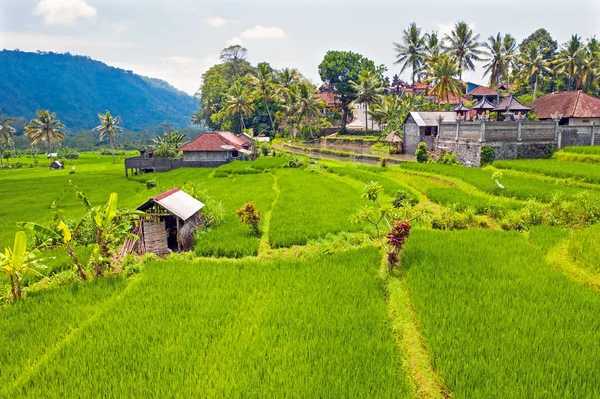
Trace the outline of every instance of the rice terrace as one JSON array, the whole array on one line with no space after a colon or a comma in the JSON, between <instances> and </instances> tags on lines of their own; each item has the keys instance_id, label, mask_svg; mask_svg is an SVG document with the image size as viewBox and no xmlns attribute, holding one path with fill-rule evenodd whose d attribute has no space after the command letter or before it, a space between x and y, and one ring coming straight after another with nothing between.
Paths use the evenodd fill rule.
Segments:
<instances>
[{"instance_id":1,"label":"rice terrace","mask_svg":"<svg viewBox=\"0 0 600 399\"><path fill-rule=\"evenodd\" d=\"M192 252L171 254L162 259L150 255L122 259L123 273L107 271L105 277L86 282L78 278L65 248L42 250L51 280L36 274L24 274L25 299L0 307L1 382L2 397L63 397L75 392L82 396L181 396L420 397L596 397L600 390L595 378L599 369L600 285L597 251L600 186L594 182L593 163L587 176L580 176L586 165L559 159L578 150L566 148L554 160L501 161L483 169L412 163L383 167L308 158L285 153L232 163L216 168L180 169L165 173L143 174L125 179L120 162L113 164L110 156L93 153L81 154L74 174L42 168L26 168L1 171L0 181L3 203L1 244L10 248L19 222L49 222L57 207L65 221L76 221L85 212L72 187L88 193L91 205L104 203L112 191L118 194L119 208L134 208L167 189L198 184L208 207L220 208L220 225L197 233ZM413 225L396 267L387 272L384 249L372 224L350 217L372 207L374 214L382 211L362 193L375 186L382 209L393 208ZM261 215L258 236L238 221L234 211L251 201ZM73 246L82 263L93 256L91 246ZM493 184L492 176L500 173L504 191ZM9 298L10 285L3 279L4 290ZM147 189L150 177L157 187Z\"/></svg>"},{"instance_id":2,"label":"rice terrace","mask_svg":"<svg viewBox=\"0 0 600 399\"><path fill-rule=\"evenodd\" d=\"M0 1L0 398L346 398L459 399L600 398L600 71L599 6L592 0L494 3L469 0L423 2L302 0L145 1L61 0Z\"/></svg>"}]
</instances>

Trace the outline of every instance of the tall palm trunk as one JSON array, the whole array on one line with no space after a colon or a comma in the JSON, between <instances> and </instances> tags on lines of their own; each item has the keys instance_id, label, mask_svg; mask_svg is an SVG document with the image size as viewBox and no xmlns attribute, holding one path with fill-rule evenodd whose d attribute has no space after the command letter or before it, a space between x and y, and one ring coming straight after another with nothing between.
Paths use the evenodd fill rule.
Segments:
<instances>
[{"instance_id":1,"label":"tall palm trunk","mask_svg":"<svg viewBox=\"0 0 600 399\"><path fill-rule=\"evenodd\" d=\"M115 145L114 141L111 136L110 143L111 141L111 148L113 164L115 163Z\"/></svg>"},{"instance_id":2,"label":"tall palm trunk","mask_svg":"<svg viewBox=\"0 0 600 399\"><path fill-rule=\"evenodd\" d=\"M274 132L274 125L272 117L270 112L270 108L268 103L266 94L265 92L264 97L265 103L271 126L271 128Z\"/></svg>"},{"instance_id":3,"label":"tall palm trunk","mask_svg":"<svg viewBox=\"0 0 600 399\"><path fill-rule=\"evenodd\" d=\"M365 131L368 131L368 102L365 102Z\"/></svg>"},{"instance_id":4,"label":"tall palm trunk","mask_svg":"<svg viewBox=\"0 0 600 399\"><path fill-rule=\"evenodd\" d=\"M536 74L536 77L534 85L534 90L533 97L536 98L537 98L538 79L539 75L540 74Z\"/></svg>"},{"instance_id":5,"label":"tall palm trunk","mask_svg":"<svg viewBox=\"0 0 600 399\"><path fill-rule=\"evenodd\" d=\"M240 133L242 133L244 128L243 116L242 112L239 112L240 118Z\"/></svg>"}]
</instances>

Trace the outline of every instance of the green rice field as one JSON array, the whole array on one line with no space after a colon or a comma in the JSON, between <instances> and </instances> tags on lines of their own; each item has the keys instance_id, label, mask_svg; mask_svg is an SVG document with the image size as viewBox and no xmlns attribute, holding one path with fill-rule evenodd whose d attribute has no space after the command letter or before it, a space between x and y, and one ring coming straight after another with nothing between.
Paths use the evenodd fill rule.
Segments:
<instances>
[{"instance_id":1,"label":"green rice field","mask_svg":"<svg viewBox=\"0 0 600 399\"><path fill-rule=\"evenodd\" d=\"M20 221L49 223L54 215L53 201L70 223L85 214L68 181L76 184L96 206L105 203L111 191L118 193L119 207L133 209L166 190L193 184L220 205L223 215L219 225L197 231L189 253L127 258L124 271L94 278L88 263L93 246L76 245L74 250L92 277L88 282L78 279L66 249L44 249L46 278L29 272L23 276L24 299L11 301L9 278L0 276L0 398L129 397L222 397L377 398L600 398L600 246L600 206L600 173L592 162L562 158L558 155L595 156L591 149L565 148L552 159L499 161L484 169L411 162L385 167L297 156L260 157L254 161L236 161L217 168L183 168L164 173L148 173L125 178L122 157L113 165L111 157L88 152L59 171L49 171L45 165L0 170L1 220L0 249L11 246ZM405 211L413 228L401 253L398 270L386 271L384 250L373 226L352 220L358 209L377 205L362 196L363 187L373 181L381 186L380 204L390 211L393 198L400 190L418 205ZM236 210L251 202L260 213L259 235L239 222ZM499 171L502 190L491 177ZM30 248L36 238L28 231ZM382 222L381 236L390 229Z\"/></svg>"}]
</instances>

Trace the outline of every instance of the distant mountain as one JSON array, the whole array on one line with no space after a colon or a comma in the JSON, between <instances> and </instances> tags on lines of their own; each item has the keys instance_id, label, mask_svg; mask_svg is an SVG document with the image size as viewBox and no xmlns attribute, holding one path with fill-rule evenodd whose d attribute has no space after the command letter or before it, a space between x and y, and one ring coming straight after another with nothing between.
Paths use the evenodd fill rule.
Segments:
<instances>
[{"instance_id":1,"label":"distant mountain","mask_svg":"<svg viewBox=\"0 0 600 399\"><path fill-rule=\"evenodd\" d=\"M176 89L164 81L137 75L132 72L112 67L88 57L54 53L10 51L0 51L0 108L5 116L33 118L37 109L48 109L56 113L58 118L73 132L92 128L98 125L98 113L108 110L115 116L120 115L125 128L135 131L165 122L169 123L176 127L184 127L190 125L190 116L198 109L198 105L192 96Z\"/></svg>"}]
</instances>

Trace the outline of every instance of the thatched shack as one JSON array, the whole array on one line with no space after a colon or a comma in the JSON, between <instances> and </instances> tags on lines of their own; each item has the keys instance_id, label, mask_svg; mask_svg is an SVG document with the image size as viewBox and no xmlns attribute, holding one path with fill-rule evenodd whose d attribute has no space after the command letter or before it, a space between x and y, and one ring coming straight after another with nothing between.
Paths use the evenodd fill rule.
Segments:
<instances>
[{"instance_id":1,"label":"thatched shack","mask_svg":"<svg viewBox=\"0 0 600 399\"><path fill-rule=\"evenodd\" d=\"M186 251L193 248L195 231L202 225L202 218L199 211L203 208L204 204L178 188L174 188L150 199L136 209L143 212L148 216L142 219L135 233L139 236L137 253L154 253L160 256L173 251Z\"/></svg>"}]
</instances>

